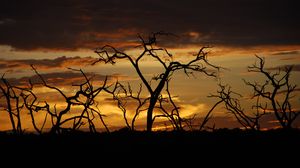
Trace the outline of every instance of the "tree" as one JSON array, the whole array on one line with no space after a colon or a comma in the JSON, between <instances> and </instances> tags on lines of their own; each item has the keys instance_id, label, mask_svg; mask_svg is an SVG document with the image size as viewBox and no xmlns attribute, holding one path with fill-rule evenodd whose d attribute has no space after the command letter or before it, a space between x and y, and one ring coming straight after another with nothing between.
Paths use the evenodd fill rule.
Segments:
<instances>
[{"instance_id":1,"label":"tree","mask_svg":"<svg viewBox=\"0 0 300 168\"><path fill-rule=\"evenodd\" d=\"M135 70L137 74L146 88L150 96L149 103L147 110L147 131L151 132L152 127L153 123L153 113L162 91L166 84L174 73L178 71L183 70L185 74L189 76L194 72L200 72L210 76L216 77L215 72L208 71L207 67L213 68L219 70L219 67L215 66L208 62L207 57L208 53L204 50L209 47L202 47L195 56L186 63L179 61L173 60L172 54L165 48L157 46L157 40L158 36L169 36L173 34L162 32L157 32L152 34L146 39L139 35L138 36L141 42L141 45L137 46L142 48L142 52L135 57L134 55L129 55L114 47L109 45L104 46L95 50L99 57L99 59L95 62L93 64L100 62L115 64L117 60L121 60L124 59L130 62L130 63ZM153 60L158 61L163 68L163 72L156 75L153 79L157 81L157 85L155 86L151 85L151 80L147 80L145 76L142 72L140 65L140 61L147 56L150 56ZM163 60L163 56L158 52L163 52L168 58Z\"/></svg>"},{"instance_id":2,"label":"tree","mask_svg":"<svg viewBox=\"0 0 300 168\"><path fill-rule=\"evenodd\" d=\"M142 84L140 84L138 89L136 93L134 93L130 84L131 83L127 83L127 86L124 85L118 81L114 85L113 89L109 92L113 95L113 99L117 101L117 105L118 107L122 112L126 127L130 130L133 131L135 130L135 124L136 120L141 112L145 111L149 108L147 108L149 101L150 97L143 97L141 93L142 93ZM161 113L156 115L155 115L152 122L154 122L156 118L167 118L170 122L173 127L173 129L179 131L179 130L183 130L182 121L186 121L180 117L179 109L180 109L175 103L169 89L169 80L166 84L166 90L167 96L159 96L157 105L154 107ZM131 123L127 115L128 111L129 108L127 107L128 103L135 103L135 108L129 110L134 110L134 115L131 120Z\"/></svg>"},{"instance_id":3,"label":"tree","mask_svg":"<svg viewBox=\"0 0 300 168\"><path fill-rule=\"evenodd\" d=\"M12 130L14 134L22 134L23 132L22 126L21 123L21 111L24 106L24 102L22 100L20 95L22 95L22 89L12 85L5 77L5 74L3 74L1 78L0 89L0 102L2 97L4 97L4 99L6 106L2 107L4 108L4 111L8 112L10 121L11 122Z\"/></svg>"},{"instance_id":4,"label":"tree","mask_svg":"<svg viewBox=\"0 0 300 168\"><path fill-rule=\"evenodd\" d=\"M113 99L117 101L117 105L120 110L122 111L124 120L127 128L132 131L136 130L135 129L135 122L138 116L141 112L146 110L144 107L146 104L149 98L145 98L141 97L142 87L142 85L140 85L138 90L136 94L134 94L130 84L128 82L127 87L118 81L117 81L111 91L107 91L113 96ZM131 121L131 125L130 123L127 116L127 108L126 108L128 100L129 101L131 101L136 102L136 106L134 115Z\"/></svg>"},{"instance_id":5,"label":"tree","mask_svg":"<svg viewBox=\"0 0 300 168\"><path fill-rule=\"evenodd\" d=\"M65 128L61 126L68 122L74 122L70 130L74 131L79 129L86 123L82 121L85 120L88 124L90 132L97 132L93 120L98 116L106 129L108 133L109 131L103 119L103 116L100 112L98 108L98 102L95 100L96 96L100 94L100 92L106 92L109 86L107 86L107 76L105 79L101 87L97 87L93 86L91 80L92 77L88 77L82 70L70 69L81 73L84 78L84 82L78 85L73 85L79 87L73 94L69 96L65 94L62 90L57 87L49 85L42 75L38 71L32 64L32 68L41 82L42 86L43 86L55 91L64 98L66 105L64 108L59 111L54 104L54 110L52 110L47 102L41 102L36 99L38 99L36 95L33 91L33 85L30 81L31 89L27 91L27 94L23 94L23 98L25 103L25 107L28 109L32 119L32 123L35 129L38 133L42 133L42 130L46 121L47 115L50 115L51 117L52 126L50 132L53 133L61 133ZM45 111L46 113L45 119L40 129L35 122L34 113L40 112ZM78 106L82 107L82 111L77 115L69 117L64 117L70 113L73 106Z\"/></svg>"},{"instance_id":6,"label":"tree","mask_svg":"<svg viewBox=\"0 0 300 168\"><path fill-rule=\"evenodd\" d=\"M180 131L183 130L183 124L181 123L186 122L187 126L189 127L189 123L187 122L186 121L189 119L185 119L181 118L179 111L180 107L176 105L175 101L172 99L176 96L172 96L169 87L169 81L172 79L168 79L166 82L166 89L167 95L165 98L162 94L158 99L159 105L155 107L163 113L161 115L157 115L153 117L153 121L151 122L154 122L155 118L158 117L165 117L169 120L172 125L174 130ZM171 106L171 109L169 110L165 108L164 104Z\"/></svg>"},{"instance_id":7,"label":"tree","mask_svg":"<svg viewBox=\"0 0 300 168\"><path fill-rule=\"evenodd\" d=\"M239 99L242 98L242 95L231 90L231 87L229 86L219 84L220 90L217 91L217 94L209 96L211 97L215 97L219 99L218 104L223 102L227 111L234 115L234 116L241 125L246 129L256 130L260 130L260 124L259 120L260 120L262 116L266 115L267 106L262 106L259 101L259 97L257 97L256 105L252 106L252 109L256 109L257 110L253 113L246 112L244 108L242 106ZM234 97L237 96L238 98Z\"/></svg>"},{"instance_id":8,"label":"tree","mask_svg":"<svg viewBox=\"0 0 300 168\"><path fill-rule=\"evenodd\" d=\"M292 128L293 123L299 115L300 111L297 111L292 108L291 102L292 94L296 89L296 85L290 84L290 74L292 71L292 66L285 67L283 71L278 67L277 72L273 73L269 71L265 67L265 59L257 56L259 63L255 63L251 66L248 66L248 72L252 72L257 73L263 76L265 80L264 83L254 82L252 83L245 80L244 79L244 83L249 86L253 89L253 94L251 99L255 99L256 104L251 107L256 111L252 113L247 112L242 107L239 99L242 95L231 90L230 86L226 86L219 84L220 90L216 91L219 94L211 95L211 97L216 97L224 103L225 107L230 113L234 115L238 122L247 129L260 130L260 125L259 121L265 114L270 114L268 111L274 112L273 113L283 129L288 129ZM234 97L238 95L238 98Z\"/></svg>"},{"instance_id":9,"label":"tree","mask_svg":"<svg viewBox=\"0 0 300 168\"><path fill-rule=\"evenodd\" d=\"M263 75L266 79L263 84L256 82L253 83L245 81L246 85L251 86L254 92L253 97L261 97L265 99L270 102L273 111L276 118L279 122L282 128L287 129L292 128L293 123L299 115L300 111L297 111L292 108L291 102L292 94L295 90L297 86L290 83L290 77L293 67L294 66L285 66L283 72L281 68L278 68L277 72L273 73L269 71L265 68L265 59L258 56L255 56L259 59L259 63L248 67L248 71L258 73ZM283 99L279 98L283 96Z\"/></svg>"}]
</instances>

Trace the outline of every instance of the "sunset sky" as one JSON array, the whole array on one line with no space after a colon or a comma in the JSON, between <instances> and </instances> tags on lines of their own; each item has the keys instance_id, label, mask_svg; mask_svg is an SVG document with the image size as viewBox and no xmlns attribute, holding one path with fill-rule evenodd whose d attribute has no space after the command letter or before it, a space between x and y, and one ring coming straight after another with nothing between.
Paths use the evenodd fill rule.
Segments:
<instances>
[{"instance_id":1,"label":"sunset sky","mask_svg":"<svg viewBox=\"0 0 300 168\"><path fill-rule=\"evenodd\" d=\"M111 45L131 55L138 55L141 51L135 47L140 44L138 34L146 38L151 32L163 31L172 33L176 35L158 39L158 45L165 47L172 53L177 60L187 60L203 46L210 46L208 60L215 65L224 67L219 74L220 78L216 79L206 76L202 73L197 73L193 76L188 77L182 72L175 73L170 83L172 94L177 96L176 101L181 108L182 117L190 117L196 114L195 125L199 124L203 117L218 100L206 97L217 92L218 83L231 85L233 90L244 95L241 99L246 109L250 107L248 98L254 93L244 83L242 79L249 81L264 81L261 75L247 72L247 67L258 61L255 56L256 55L266 58L266 66L270 71L288 65L294 65L290 82L300 86L300 17L299 6L296 0L186 0L182 1L166 0L130 0L28 0L24 1L12 0L2 0L0 7L0 75L4 74L7 79L17 85L24 85L29 78L36 76L29 65L33 64L49 83L58 87L69 93L75 88L70 85L82 82L81 74L72 71L67 68L80 68L89 75L95 74L94 82L99 85L108 75L110 84L117 80L125 84L130 83L135 86L141 83L134 70L126 61L121 61L114 65L106 65L102 63L91 65L99 56L93 50L106 44ZM104 119L111 128L121 127L125 126L122 113L107 95L100 95L97 99L100 103L101 112L106 115ZM210 124L214 124L219 128L226 127L231 128L240 126L232 116L221 105L214 112ZM55 93L44 88L35 88L42 101L46 100L54 105L63 106L65 105ZM144 60L142 65L144 74L150 79L162 69L158 63L149 58ZM11 129L7 114L4 110L5 102L1 98L0 103L0 130ZM300 93L298 88L292 101L294 110L300 110ZM273 118L265 118L262 124L264 128L274 127L278 126ZM30 117L25 112L22 116L24 128L32 129ZM137 122L138 127L144 130L146 113L141 113ZM133 108L135 103L128 102L128 109ZM45 114L37 114L41 122ZM131 118L133 112L129 112L128 117ZM157 128L161 127L158 120ZM104 128L100 123L98 128ZM300 120L296 125L300 127ZM135 93L138 88L134 87Z\"/></svg>"}]
</instances>

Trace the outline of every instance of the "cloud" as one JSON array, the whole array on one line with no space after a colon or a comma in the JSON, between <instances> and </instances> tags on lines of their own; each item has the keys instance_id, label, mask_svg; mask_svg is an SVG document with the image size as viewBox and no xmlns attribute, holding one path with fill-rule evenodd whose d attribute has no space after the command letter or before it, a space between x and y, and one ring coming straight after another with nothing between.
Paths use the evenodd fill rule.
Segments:
<instances>
[{"instance_id":1,"label":"cloud","mask_svg":"<svg viewBox=\"0 0 300 168\"><path fill-rule=\"evenodd\" d=\"M277 94L285 94L289 91L287 90L281 90L283 91L278 91ZM294 92L300 92L300 88L296 88L295 87Z\"/></svg>"},{"instance_id":2,"label":"cloud","mask_svg":"<svg viewBox=\"0 0 300 168\"><path fill-rule=\"evenodd\" d=\"M287 57L279 59L285 61L289 60L293 60L297 61L300 60L300 57Z\"/></svg>"},{"instance_id":3,"label":"cloud","mask_svg":"<svg viewBox=\"0 0 300 168\"><path fill-rule=\"evenodd\" d=\"M300 54L300 52L298 51L285 51L281 52L277 52L272 54L273 55L293 55Z\"/></svg>"},{"instance_id":4,"label":"cloud","mask_svg":"<svg viewBox=\"0 0 300 168\"><path fill-rule=\"evenodd\" d=\"M0 25L7 25L15 23L15 20L7 18L3 18L5 19L0 20Z\"/></svg>"},{"instance_id":5,"label":"cloud","mask_svg":"<svg viewBox=\"0 0 300 168\"><path fill-rule=\"evenodd\" d=\"M292 71L300 71L300 64L290 64L288 65L279 66L268 68L266 69L271 70L277 70L281 69L282 70L286 68L287 67L291 67L292 65L293 69L292 67Z\"/></svg>"},{"instance_id":6,"label":"cloud","mask_svg":"<svg viewBox=\"0 0 300 168\"><path fill-rule=\"evenodd\" d=\"M91 65L94 61L98 60L96 58L88 57L78 57L80 56L73 57L69 57L63 56L53 59L34 59L14 60L10 60L0 59L0 70L10 70L15 71L24 69L30 69L30 65L33 65L41 69L47 69L62 68L78 66Z\"/></svg>"},{"instance_id":7,"label":"cloud","mask_svg":"<svg viewBox=\"0 0 300 168\"><path fill-rule=\"evenodd\" d=\"M51 73L41 74L43 78L47 83L48 84L54 86L64 86L69 87L73 85L83 84L81 83L85 82L85 80L84 76L80 73L76 73L71 71L67 71L63 72L57 72ZM19 78L9 78L7 79L11 84L16 85L20 85L25 86L23 85L28 85L28 81L31 80L33 84L41 84L42 82L40 78L36 75L31 76ZM91 82L94 82L94 84L99 84L99 82L101 83L105 80L106 76L105 75L90 73L85 73L87 77L91 79ZM125 78L127 77L116 74L108 76L108 81L112 81L118 78L127 79Z\"/></svg>"},{"instance_id":8,"label":"cloud","mask_svg":"<svg viewBox=\"0 0 300 168\"><path fill-rule=\"evenodd\" d=\"M83 1L77 0L63 0L56 2L49 0L39 1L30 0L26 1L3 1L0 8L0 45L9 45L17 49L28 50L40 49L41 48L52 49L75 50L79 48L94 48L107 43L124 47L135 45L137 41L136 34L163 30L177 34L182 37L179 41L180 45L185 44L199 44L204 43L228 45L233 46L282 45L300 44L300 16L298 9L297 1L289 0L284 1L280 0L267 0L263 1L259 0L204 0L197 0L175 1L167 0L163 1L155 0L142 0L136 1L122 0L87 0Z\"/></svg>"},{"instance_id":9,"label":"cloud","mask_svg":"<svg viewBox=\"0 0 300 168\"><path fill-rule=\"evenodd\" d=\"M300 71L300 64L296 64L294 65L290 65L293 66L293 69L291 70L296 71ZM289 66L289 65L288 64L288 66Z\"/></svg>"}]
</instances>

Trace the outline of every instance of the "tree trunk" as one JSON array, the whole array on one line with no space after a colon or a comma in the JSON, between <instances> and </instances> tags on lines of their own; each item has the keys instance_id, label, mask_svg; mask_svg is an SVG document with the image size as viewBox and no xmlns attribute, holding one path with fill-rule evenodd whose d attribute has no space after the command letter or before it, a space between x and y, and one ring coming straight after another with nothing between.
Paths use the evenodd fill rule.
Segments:
<instances>
[{"instance_id":1,"label":"tree trunk","mask_svg":"<svg viewBox=\"0 0 300 168\"><path fill-rule=\"evenodd\" d=\"M14 134L17 133L16 128L15 121L14 120L13 113L10 101L9 92L9 90L7 94L8 95L5 95L7 103L7 110L9 114L9 117L11 122L12 128L12 130ZM5 94L7 93L2 92Z\"/></svg>"},{"instance_id":2,"label":"tree trunk","mask_svg":"<svg viewBox=\"0 0 300 168\"><path fill-rule=\"evenodd\" d=\"M153 119L152 121L153 115L153 111L155 107L155 105L161 92L164 87L166 82L167 82L168 77L171 70L172 69L167 69L163 76L154 92L151 94L150 103L147 113L147 132L151 132L152 131Z\"/></svg>"},{"instance_id":3,"label":"tree trunk","mask_svg":"<svg viewBox=\"0 0 300 168\"><path fill-rule=\"evenodd\" d=\"M152 131L153 117L153 112L156 102L157 99L151 98L149 107L147 113L147 132L151 132Z\"/></svg>"}]
</instances>

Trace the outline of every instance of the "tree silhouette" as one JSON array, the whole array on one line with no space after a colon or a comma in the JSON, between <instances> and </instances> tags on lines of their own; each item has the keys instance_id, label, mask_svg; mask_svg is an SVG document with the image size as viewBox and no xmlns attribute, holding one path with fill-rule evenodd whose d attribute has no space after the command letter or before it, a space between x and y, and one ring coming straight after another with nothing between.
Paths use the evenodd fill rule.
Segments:
<instances>
[{"instance_id":1,"label":"tree silhouette","mask_svg":"<svg viewBox=\"0 0 300 168\"><path fill-rule=\"evenodd\" d=\"M69 129L74 131L79 129L86 123L82 121L85 120L88 124L90 132L97 132L93 120L98 116L108 133L109 131L103 119L103 115L99 112L98 103L95 99L102 91L106 92L106 91L109 86L107 86L107 76L101 86L96 88L92 85L91 80L92 77L89 78L82 70L71 69L71 70L80 72L84 78L84 82L78 85L73 85L79 88L75 93L68 97L62 90L57 87L49 85L46 81L33 65L32 68L40 80L42 85L45 87L55 91L64 98L66 104L65 108L61 109L59 112L54 104L54 110L52 110L47 102L43 102L37 101L37 96L32 90L27 92L30 94L23 94L23 96L26 108L28 109L31 115L33 125L35 129L38 133L42 133L42 129L46 121L47 115L50 115L51 117L52 126L50 132L53 133L61 133L66 129L61 126L68 122L73 122L72 127ZM40 112L45 110L46 114L45 119L40 129L35 122L33 112ZM70 113L72 106L79 106L83 109L79 115L68 117L64 117ZM34 85L30 82L32 89Z\"/></svg>"},{"instance_id":2,"label":"tree silhouette","mask_svg":"<svg viewBox=\"0 0 300 168\"><path fill-rule=\"evenodd\" d=\"M261 97L265 99L270 102L273 111L282 128L291 129L293 123L299 115L300 111L295 111L292 107L291 103L292 93L295 91L296 85L290 84L290 74L294 66L286 66L283 71L279 67L277 72L273 73L266 70L265 65L265 61L262 57L256 56L259 60L258 64L256 63L248 67L248 71L258 73L263 75L266 79L263 84L256 82L253 83L245 81L245 83L253 88L254 93L253 97ZM284 97L281 101L280 97Z\"/></svg>"},{"instance_id":3,"label":"tree silhouette","mask_svg":"<svg viewBox=\"0 0 300 168\"><path fill-rule=\"evenodd\" d=\"M172 79L168 79L166 82L166 89L167 95L165 98L162 94L158 99L159 105L155 107L158 109L163 113L161 115L157 115L153 117L153 121L151 122L154 122L155 118L160 117L164 117L168 119L172 125L174 130L180 131L183 130L183 125L182 123L186 121L185 119L181 118L179 111L180 107L178 107L173 99L174 96L172 96L169 87L169 81ZM173 107L170 110L166 109L164 105L165 104L169 104ZM189 127L188 123L187 121L187 124Z\"/></svg>"},{"instance_id":4,"label":"tree silhouette","mask_svg":"<svg viewBox=\"0 0 300 168\"><path fill-rule=\"evenodd\" d=\"M135 129L135 122L139 114L143 111L148 110L143 106L145 106L149 98L145 98L141 97L142 87L141 83L136 94L134 94L130 84L128 82L127 87L125 86L121 83L117 81L111 91L107 91L109 92L113 95L113 99L117 101L118 108L122 111L124 120L127 128L130 130L134 131ZM133 118L132 116L131 124L129 124L130 122L128 121L127 112L127 103L128 101L132 101L136 102L135 112Z\"/></svg>"},{"instance_id":5,"label":"tree silhouette","mask_svg":"<svg viewBox=\"0 0 300 168\"><path fill-rule=\"evenodd\" d=\"M22 126L21 123L21 111L24 106L24 103L21 98L22 93L22 89L12 85L5 77L5 74L3 74L1 78L0 89L1 90L0 95L0 99L3 98L5 99L6 106L3 107L3 110L7 112L8 112L9 117L12 128L13 133L16 134L22 134L23 132Z\"/></svg>"},{"instance_id":6,"label":"tree silhouette","mask_svg":"<svg viewBox=\"0 0 300 168\"><path fill-rule=\"evenodd\" d=\"M118 107L122 112L126 127L130 130L134 131L135 129L135 124L136 120L141 112L145 111L148 109L150 97L142 97L141 93L142 93L143 86L141 83L136 93L134 93L130 84L128 82L126 86L121 83L117 81L114 86L112 90L109 92L113 95L113 99L117 101L117 105ZM154 107L161 113L155 115L152 122L154 122L156 118L167 118L170 122L173 127L174 130L182 130L183 128L182 123L183 119L180 117L179 108L180 107L177 107L169 90L169 80L166 85L166 89L167 95L166 97L162 96L163 95L159 96L157 105ZM129 104L127 103L135 103L135 107L133 107L134 111L135 111L130 123L130 119L129 119L127 114L129 109L127 105ZM171 104L172 108L170 110L170 106Z\"/></svg>"},{"instance_id":7,"label":"tree silhouette","mask_svg":"<svg viewBox=\"0 0 300 168\"><path fill-rule=\"evenodd\" d=\"M160 97L163 89L175 71L183 70L185 74L189 76L194 72L200 72L205 74L208 76L216 76L215 72L208 71L207 66L218 70L218 67L209 63L207 59L208 52L204 50L209 47L202 47L195 56L186 63L177 60L173 60L172 54L165 48L157 46L157 40L158 36L169 36L173 34L162 32L157 32L152 34L146 39L139 35L138 36L141 42L141 45L137 46L142 48L142 52L137 56L127 54L119 50L112 46L108 45L96 49L95 52L99 55L99 59L95 62L93 64L100 62L115 64L117 60L121 60L124 59L129 61L132 66L135 70L137 74L146 88L150 96L149 103L147 110L147 130L149 133L152 129L153 121L153 112ZM151 80L147 80L145 76L142 72L140 65L141 60L147 56L150 57L159 63L163 68L163 72L155 76L152 80L156 80L158 84L155 86L151 85ZM169 58L164 59L162 55L158 52L162 52Z\"/></svg>"},{"instance_id":8,"label":"tree silhouette","mask_svg":"<svg viewBox=\"0 0 300 168\"><path fill-rule=\"evenodd\" d=\"M212 115L211 115L213 111L217 106L223 102L222 98L221 100L220 100L214 104L214 105L208 112L205 116L201 124L200 125L199 129L200 131L204 129L206 126L207 122L211 119ZM215 129L215 123L212 128L209 128L213 130ZM208 96L211 97L215 97L213 96Z\"/></svg>"},{"instance_id":9,"label":"tree silhouette","mask_svg":"<svg viewBox=\"0 0 300 168\"><path fill-rule=\"evenodd\" d=\"M251 66L248 66L248 72L252 72L260 74L264 76L266 82L262 83L256 82L252 83L245 80L244 79L244 83L249 86L253 88L253 95L250 99L255 99L256 104L251 107L256 111L252 113L247 112L242 107L239 99L243 96L242 95L231 90L231 87L229 86L219 84L219 89L215 95L211 95L210 97L216 97L225 104L225 108L232 114L233 114L239 123L247 129L260 130L260 125L259 121L265 114L270 114L268 111L274 112L273 113L283 129L288 129L292 128L293 123L299 115L300 111L293 110L291 103L292 93L295 91L296 85L289 84L290 74L292 70L292 66L287 67L282 71L279 67L277 72L273 73L268 71L265 67L265 62L264 58L257 56L259 63L256 63ZM238 98L234 97L238 95Z\"/></svg>"},{"instance_id":10,"label":"tree silhouette","mask_svg":"<svg viewBox=\"0 0 300 168\"><path fill-rule=\"evenodd\" d=\"M221 103L223 102L227 111L234 115L237 120L245 129L260 130L260 126L259 119L266 114L267 114L266 111L267 107L265 105L264 107L259 104L259 97L257 98L256 105L251 108L256 108L256 112L254 113L245 112L245 109L243 108L242 107L239 99L242 98L242 95L231 90L231 88L232 87L219 84L220 90L217 91L218 94L212 95L209 97L215 97L221 100L217 103ZM237 96L238 98L234 97Z\"/></svg>"}]
</instances>

